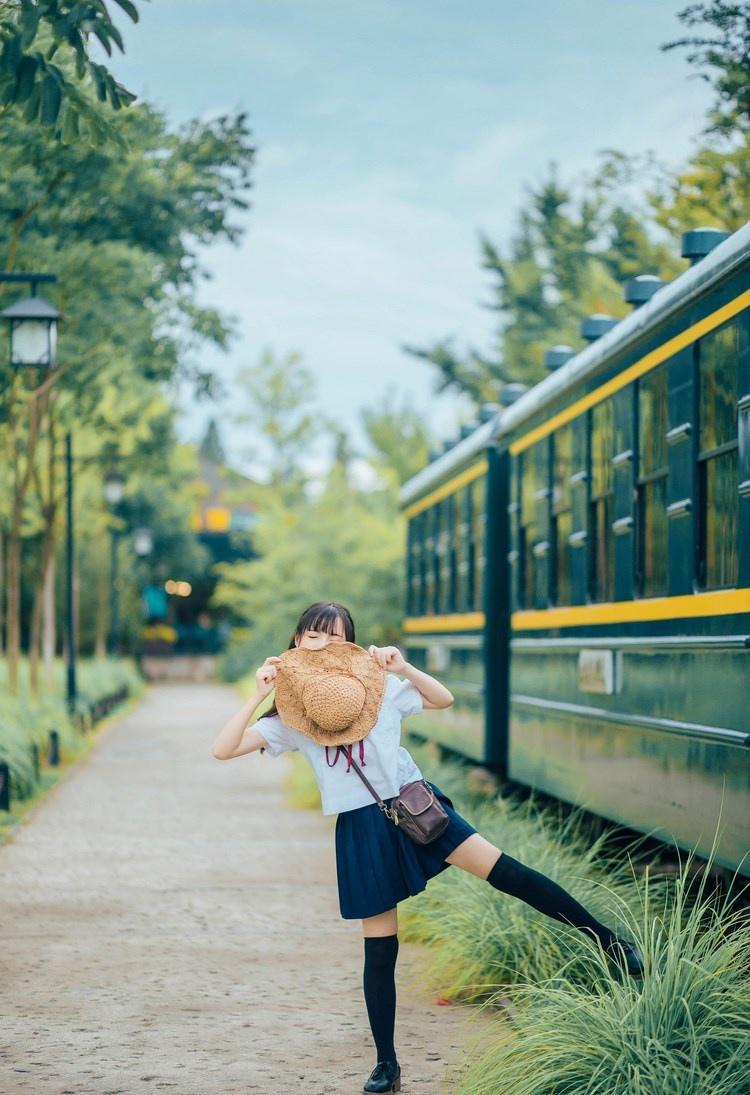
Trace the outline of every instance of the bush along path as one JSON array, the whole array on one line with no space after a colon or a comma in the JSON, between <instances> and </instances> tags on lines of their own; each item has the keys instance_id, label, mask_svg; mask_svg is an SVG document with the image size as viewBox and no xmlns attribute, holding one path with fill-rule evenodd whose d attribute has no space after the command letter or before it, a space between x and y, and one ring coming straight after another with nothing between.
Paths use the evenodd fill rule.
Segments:
<instances>
[{"instance_id":1,"label":"bush along path","mask_svg":"<svg viewBox=\"0 0 750 1095\"><path fill-rule=\"evenodd\" d=\"M140 698L147 686L133 663L125 659L92 660L80 662L77 668L78 699L75 712L69 713L65 696L65 668L61 660L55 663L55 691L31 697L28 686L28 661L20 663L20 688L17 696L11 695L5 686L4 665L0 665L0 845L9 838L21 823L76 762L88 753L106 716L115 713L120 714Z\"/></svg>"},{"instance_id":2,"label":"bush along path","mask_svg":"<svg viewBox=\"0 0 750 1095\"><path fill-rule=\"evenodd\" d=\"M490 773L446 756L438 747L409 737L408 746L425 775L439 784L480 832L510 854L555 879L603 921L639 942L647 966L642 982L617 974L599 949L578 931L556 922L461 870L446 871L430 881L426 890L399 905L399 933L402 941L425 943L423 977L437 1000L474 1004L493 1021L492 1029L482 1028L481 1041L468 1041L451 1074L455 1095L734 1095L750 1095L750 880L737 876L730 896L718 897L704 868L685 852L675 875L644 869L644 842L636 839L613 856L606 831L595 838L581 811L547 805L500 788ZM317 806L317 790L304 762L294 754L286 793L301 805Z\"/></svg>"}]
</instances>

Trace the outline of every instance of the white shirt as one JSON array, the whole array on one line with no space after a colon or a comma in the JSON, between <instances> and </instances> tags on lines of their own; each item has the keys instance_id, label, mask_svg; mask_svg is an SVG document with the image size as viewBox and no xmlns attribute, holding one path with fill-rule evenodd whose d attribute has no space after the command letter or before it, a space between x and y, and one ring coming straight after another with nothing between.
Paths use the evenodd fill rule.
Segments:
<instances>
[{"instance_id":1,"label":"white shirt","mask_svg":"<svg viewBox=\"0 0 750 1095\"><path fill-rule=\"evenodd\" d=\"M411 681L387 672L386 683L376 723L361 743L364 749L364 765L360 759L360 742L352 745L352 756L383 800L397 795L404 784L424 777L406 748L400 745L401 718L423 711L422 695ZM327 762L326 748L302 733L287 726L278 714L257 719L252 725L267 743L267 753L275 757L286 751L298 750L304 753L313 770L321 793L322 811L324 815L339 813L374 803L375 799L352 766L347 773L347 759L343 749L329 746Z\"/></svg>"}]
</instances>

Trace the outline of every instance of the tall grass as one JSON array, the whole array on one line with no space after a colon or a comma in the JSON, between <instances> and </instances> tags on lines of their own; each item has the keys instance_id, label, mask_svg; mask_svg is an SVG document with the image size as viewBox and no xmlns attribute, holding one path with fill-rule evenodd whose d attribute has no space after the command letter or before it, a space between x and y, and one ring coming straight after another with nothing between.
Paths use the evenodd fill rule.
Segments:
<instances>
[{"instance_id":1,"label":"tall grass","mask_svg":"<svg viewBox=\"0 0 750 1095\"><path fill-rule=\"evenodd\" d=\"M479 1003L498 990L529 981L547 980L565 966L567 978L581 982L588 978L590 952L595 945L591 937L546 916L520 900L500 892L485 881L455 867L429 881L427 890L399 905L399 927L403 940L432 944L424 974L444 996ZM489 796L468 791L471 773L465 764L452 760L435 761L421 746L408 746L426 776L450 796L458 810L484 837L521 862L545 874L566 889L598 919L628 937L628 926L640 907L634 867L640 855L637 841L630 850L630 859L606 862L601 857L606 834L591 839L583 813L547 803L542 806L534 795L524 798L509 792Z\"/></svg>"},{"instance_id":2,"label":"tall grass","mask_svg":"<svg viewBox=\"0 0 750 1095\"><path fill-rule=\"evenodd\" d=\"M68 714L65 695L65 665L61 659L56 659L54 665L54 690L32 697L29 686L28 658L22 658L19 664L18 692L15 696L7 690L7 663L0 661L0 760L8 763L10 769L11 793L13 799L25 799L32 795L38 787L31 746L36 745L43 762L48 748L50 729L58 730L62 759L72 759L87 747L86 740L75 727ZM91 659L78 663L77 678L80 709L86 700L93 701L115 691L124 683L128 684L130 697L140 694L145 685L133 662L122 659Z\"/></svg>"},{"instance_id":3,"label":"tall grass","mask_svg":"<svg viewBox=\"0 0 750 1095\"><path fill-rule=\"evenodd\" d=\"M495 1020L467 1041L462 1059L444 1073L441 1090L456 1095L750 1095L750 916L707 889L714 852L702 868L690 852L674 877L636 870L646 857L640 838L619 849L616 860L607 851L608 834L593 839L583 813L495 789L464 761L442 758L434 744L405 740L424 774L452 798L456 809L501 849L559 882L599 919L641 946L646 968L641 982L618 971L589 937L542 914L462 870L446 870L430 881L426 890L399 905L400 937L432 944L415 974L452 999L477 1004ZM301 804L318 806L315 778L303 758L295 755L292 781Z\"/></svg>"},{"instance_id":4,"label":"tall grass","mask_svg":"<svg viewBox=\"0 0 750 1095\"><path fill-rule=\"evenodd\" d=\"M519 1008L515 1018L497 1025L496 1036L478 1057L463 1060L451 1090L457 1095L748 1095L750 1091L750 920L745 912L705 890L705 872L697 883L691 872L692 852L669 888L654 888L647 871L639 885L640 915L629 925L644 954L646 969L642 983L614 973L600 949L591 947L582 960L588 975L583 979L569 977L567 967L543 982L516 985L511 995Z\"/></svg>"}]
</instances>

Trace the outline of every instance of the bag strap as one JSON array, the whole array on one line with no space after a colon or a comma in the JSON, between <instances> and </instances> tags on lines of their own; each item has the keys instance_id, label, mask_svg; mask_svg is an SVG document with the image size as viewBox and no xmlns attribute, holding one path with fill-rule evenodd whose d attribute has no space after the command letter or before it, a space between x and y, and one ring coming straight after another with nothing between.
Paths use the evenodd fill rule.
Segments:
<instances>
[{"instance_id":1,"label":"bag strap","mask_svg":"<svg viewBox=\"0 0 750 1095\"><path fill-rule=\"evenodd\" d=\"M351 756L349 759L351 764L355 769L359 776L366 785L378 804L380 809L392 820L393 811L385 803L375 790L370 782L361 770L354 759ZM345 747L339 745L337 749L344 749L343 757L346 757Z\"/></svg>"}]
</instances>

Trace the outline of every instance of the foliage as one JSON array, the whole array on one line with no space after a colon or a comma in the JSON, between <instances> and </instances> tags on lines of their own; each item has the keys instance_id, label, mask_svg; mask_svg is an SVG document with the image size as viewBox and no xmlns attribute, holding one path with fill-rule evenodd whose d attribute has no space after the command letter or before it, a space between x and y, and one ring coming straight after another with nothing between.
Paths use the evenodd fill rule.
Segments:
<instances>
[{"instance_id":1,"label":"foliage","mask_svg":"<svg viewBox=\"0 0 750 1095\"><path fill-rule=\"evenodd\" d=\"M37 782L32 757L31 745L36 744L42 758L46 756L51 728L58 729L61 759L71 759L83 749L81 735L70 719L65 700L66 665L59 658L54 665L54 691L33 698L29 690L28 661L21 661L20 692L14 696L7 691L7 663L0 661L0 760L9 763L11 782L11 798L25 799L35 792ZM77 665L77 687L80 712L84 711L87 705L116 691L124 684L128 685L130 698L143 691L142 679L131 662L120 659L82 660Z\"/></svg>"},{"instance_id":2,"label":"foliage","mask_svg":"<svg viewBox=\"0 0 750 1095\"><path fill-rule=\"evenodd\" d=\"M245 390L251 402L251 411L235 410L232 420L239 425L251 427L247 432L255 438L264 440L266 452L261 454L256 445L246 444L242 455L252 458L266 458L269 475L267 484L272 490L283 487L288 498L298 497L306 482L306 475L298 460L315 438L318 426L309 405L315 377L302 362L300 353L292 352L279 358L268 348L261 353L256 365L241 367L237 376L238 387Z\"/></svg>"},{"instance_id":3,"label":"foliage","mask_svg":"<svg viewBox=\"0 0 750 1095\"><path fill-rule=\"evenodd\" d=\"M397 640L403 602L405 522L398 506L398 476L411 474L428 441L416 415L401 414L390 399L366 412L365 424L374 452L368 460L378 479L375 487L357 485L350 444L340 425L316 409L312 375L296 353L278 357L266 350L256 364L239 373L250 404L236 412L236 420L253 427L254 455L264 457L267 478L244 500L256 502L259 517L253 543L258 558L215 566L220 579L212 604L229 609L238 623L245 625L244 634L230 645L221 666L231 680L287 647L300 612L315 599L331 599L347 604L354 615L358 643L383 645ZM316 482L309 471L313 443L330 434L335 440L335 459ZM384 470L393 458L396 469Z\"/></svg>"},{"instance_id":4,"label":"foliage","mask_svg":"<svg viewBox=\"0 0 750 1095\"><path fill-rule=\"evenodd\" d=\"M350 488L339 465L333 465L318 496L288 504L283 497L267 489L260 503L254 546L260 558L215 567L221 579L214 595L214 605L226 606L248 623L249 636L243 641L243 669L253 662L257 666L271 653L277 654L287 647L300 612L316 599L329 599L345 603L352 612L357 629L357 642L362 644L394 642L403 601L403 522L390 491L362 491Z\"/></svg>"},{"instance_id":5,"label":"foliage","mask_svg":"<svg viewBox=\"0 0 750 1095\"><path fill-rule=\"evenodd\" d=\"M636 866L644 858L639 839L620 849L618 862L609 859L604 843L588 838L581 813L516 797L506 787L501 796L472 791L472 769L463 761L440 757L432 742L405 741L424 773L447 793L461 813L498 846L563 884L597 917L638 942L647 965L642 983L619 973L584 935L547 917L462 870L447 870L430 881L426 890L399 905L400 934L403 940L429 943L427 966L420 965L420 983L455 1001L475 1001L498 1018L470 1041L445 1078L446 1090L465 1095L744 1095L750 1091L750 921L747 910L733 907L734 896L719 897L708 888L710 863L696 873L693 854L688 855L673 879L622 866L625 856ZM285 777L290 802L316 809L314 774L295 754L295 770Z\"/></svg>"},{"instance_id":6,"label":"foliage","mask_svg":"<svg viewBox=\"0 0 750 1095\"><path fill-rule=\"evenodd\" d=\"M638 889L643 909L632 930L643 952L646 966L643 983L613 976L600 949L591 948L587 956L588 976L581 980L570 979L567 966L546 981L516 986L511 997L519 1010L509 1038L507 1024L478 1058L465 1063L455 1089L458 1095L556 1095L564 1092L588 1095L743 1095L750 1093L750 922L747 913L705 891L705 874L696 885L687 859L673 885L657 895L647 873Z\"/></svg>"},{"instance_id":7,"label":"foliage","mask_svg":"<svg viewBox=\"0 0 750 1095\"><path fill-rule=\"evenodd\" d=\"M686 47L693 51L687 54L687 61L699 70L696 75L712 85L716 94L716 104L709 116L708 132L730 136L738 130L747 130L750 123L750 5L746 2L734 2L730 0L706 0L702 3L691 4L678 13L678 18L688 28L705 26L703 33L685 36L661 46L664 51Z\"/></svg>"},{"instance_id":8,"label":"foliage","mask_svg":"<svg viewBox=\"0 0 750 1095\"><path fill-rule=\"evenodd\" d=\"M81 636L85 644L101 633L109 555L107 528L146 523L154 529L162 565L198 574L208 559L189 530L195 462L174 437L175 409L168 398L168 384L192 383L199 399L216 392L215 376L201 366L200 352L207 341L225 347L232 331L226 317L197 303L198 286L206 276L201 254L213 240L236 242L242 234L234 214L246 210L254 152L245 114L190 121L174 131L161 113L144 104L119 114L114 123L127 149L60 146L49 133L12 115L4 117L0 161L0 203L9 215L0 220L0 261L6 270L54 271L59 283L47 292L63 313L58 365L43 381L52 391L39 445L29 443L28 409L37 392L27 376L10 381L7 362L0 363L6 388L2 440L13 445L20 458L0 465L4 502L0 520L13 531L16 508L22 512L24 587L32 590L40 581L41 544L47 525L59 526L63 489L60 435L70 427L75 432L76 504L88 519L79 521L78 561L93 580L81 585ZM101 502L101 478L110 461L121 461L128 480L128 497L114 516L108 517ZM125 582L124 613L129 628L141 613L136 591ZM33 466L28 490L20 493L17 507L7 501L18 489L17 464Z\"/></svg>"},{"instance_id":9,"label":"foliage","mask_svg":"<svg viewBox=\"0 0 750 1095\"><path fill-rule=\"evenodd\" d=\"M696 150L688 164L678 170L656 162L650 154L628 157L612 149L603 152L598 170L563 185L553 164L540 187L527 187L512 239L503 249L481 233L481 265L490 273L490 310L497 315L490 353L457 350L449 339L439 339L428 347L403 346L406 351L435 365L437 390L460 390L476 403L496 400L503 385L511 380L533 385L544 377L543 353L555 343L581 347L580 322L585 315L602 311L621 318L628 310L622 299L622 284L628 277L649 272L669 281L686 267L676 254L680 232L706 223L732 232L747 221L750 194L750 4L709 0L685 8L678 16L688 28L705 25L709 31L664 44L663 49L690 47L687 60L715 89L718 104L708 117L707 142Z\"/></svg>"},{"instance_id":10,"label":"foliage","mask_svg":"<svg viewBox=\"0 0 750 1095\"><path fill-rule=\"evenodd\" d=\"M362 409L362 422L373 452L369 463L383 482L390 482L396 487L401 486L427 464L430 445L430 435L422 416L406 403L398 406L395 390L390 389L385 394L380 405L375 404Z\"/></svg>"},{"instance_id":11,"label":"foliage","mask_svg":"<svg viewBox=\"0 0 750 1095\"><path fill-rule=\"evenodd\" d=\"M40 125L65 142L76 141L81 135L96 143L118 135L102 108L105 104L114 112L134 102L135 96L116 80L104 64L91 60L90 44L94 38L110 58L114 47L124 52L123 39L103 0L1 0L0 5L0 119L11 107L19 107L26 122ZM138 11L132 0L113 0L134 23L138 21Z\"/></svg>"}]
</instances>

